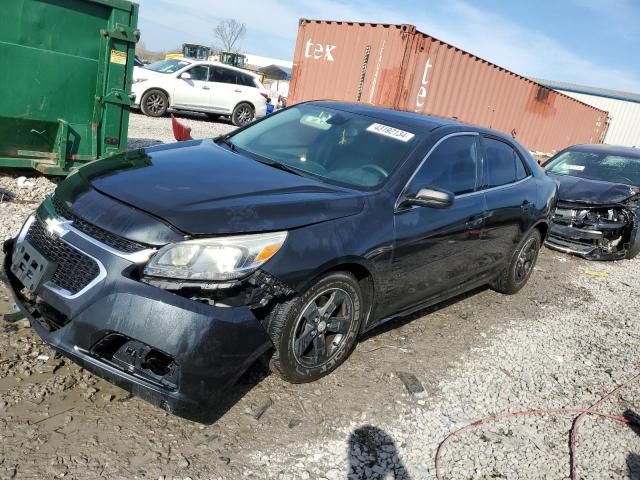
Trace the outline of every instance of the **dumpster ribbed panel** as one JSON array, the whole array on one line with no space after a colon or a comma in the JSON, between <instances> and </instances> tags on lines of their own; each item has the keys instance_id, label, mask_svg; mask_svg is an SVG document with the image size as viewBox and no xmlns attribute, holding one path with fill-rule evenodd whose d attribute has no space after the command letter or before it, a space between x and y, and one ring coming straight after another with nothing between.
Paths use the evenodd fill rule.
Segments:
<instances>
[{"instance_id":1,"label":"dumpster ribbed panel","mask_svg":"<svg viewBox=\"0 0 640 480\"><path fill-rule=\"evenodd\" d=\"M414 26L309 20L301 20L295 50L293 75L289 99L290 103L319 99L359 102L450 118L499 130L509 134L513 132L518 140L531 150L549 152L576 143L600 143L606 129L607 113L552 90L471 54L416 30Z\"/></svg>"},{"instance_id":2,"label":"dumpster ribbed panel","mask_svg":"<svg viewBox=\"0 0 640 480\"><path fill-rule=\"evenodd\" d=\"M3 25L0 31L0 84L4 87L0 99L0 166L34 168L49 174L65 174L72 168L100 157L126 151L132 74L135 44L139 35L137 28L138 5L122 0L12 0L3 4Z\"/></svg>"}]
</instances>

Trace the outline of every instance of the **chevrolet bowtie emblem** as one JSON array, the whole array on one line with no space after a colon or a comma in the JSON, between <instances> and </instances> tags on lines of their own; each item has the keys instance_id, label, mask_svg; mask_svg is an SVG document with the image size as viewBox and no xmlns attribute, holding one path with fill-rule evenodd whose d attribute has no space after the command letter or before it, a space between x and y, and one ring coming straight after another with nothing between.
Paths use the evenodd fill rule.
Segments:
<instances>
[{"instance_id":1,"label":"chevrolet bowtie emblem","mask_svg":"<svg viewBox=\"0 0 640 480\"><path fill-rule=\"evenodd\" d=\"M69 232L69 227L74 223L72 221L63 219L55 218L47 218L45 222L46 229L51 236L56 237L62 237Z\"/></svg>"}]
</instances>

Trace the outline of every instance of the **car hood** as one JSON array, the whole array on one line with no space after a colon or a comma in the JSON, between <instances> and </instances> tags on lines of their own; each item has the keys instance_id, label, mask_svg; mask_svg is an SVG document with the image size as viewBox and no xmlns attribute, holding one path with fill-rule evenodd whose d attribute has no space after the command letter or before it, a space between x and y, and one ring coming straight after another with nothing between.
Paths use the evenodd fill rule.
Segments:
<instances>
[{"instance_id":1,"label":"car hood","mask_svg":"<svg viewBox=\"0 0 640 480\"><path fill-rule=\"evenodd\" d=\"M364 205L363 192L327 184L312 178L302 177L261 163L218 146L211 140L197 140L188 142L161 145L133 151L87 164L78 171L79 176L99 192L159 218L185 233L196 235L209 235L284 230L352 215L361 211Z\"/></svg>"},{"instance_id":2,"label":"car hood","mask_svg":"<svg viewBox=\"0 0 640 480\"><path fill-rule=\"evenodd\" d=\"M574 176L549 174L550 177L554 179L559 186L558 198L560 201L599 205L606 205L623 203L630 198L635 196L639 193L640 189L629 185L593 180L579 178Z\"/></svg>"},{"instance_id":3,"label":"car hood","mask_svg":"<svg viewBox=\"0 0 640 480\"><path fill-rule=\"evenodd\" d=\"M146 79L154 77L167 77L171 74L165 74L161 73L142 67L134 66L132 78L135 80L141 79Z\"/></svg>"}]
</instances>

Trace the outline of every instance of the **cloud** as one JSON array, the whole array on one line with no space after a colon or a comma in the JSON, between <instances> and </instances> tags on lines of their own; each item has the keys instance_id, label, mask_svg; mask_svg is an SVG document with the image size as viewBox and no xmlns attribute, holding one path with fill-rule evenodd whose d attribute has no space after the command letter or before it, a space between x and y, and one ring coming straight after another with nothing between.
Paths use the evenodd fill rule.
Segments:
<instances>
[{"instance_id":1,"label":"cloud","mask_svg":"<svg viewBox=\"0 0 640 480\"><path fill-rule=\"evenodd\" d=\"M638 20L640 17L640 7L636 0L572 0L577 8L588 10L597 15L600 20L615 26L615 34L630 40L640 33L640 24Z\"/></svg>"},{"instance_id":2,"label":"cloud","mask_svg":"<svg viewBox=\"0 0 640 480\"><path fill-rule=\"evenodd\" d=\"M640 78L628 72L596 63L585 57L566 48L557 41L541 33L518 24L500 15L482 10L462 1L446 3L445 12L435 21L427 18L415 20L426 25L426 31L446 41L499 65L523 75L535 77L625 90L640 91Z\"/></svg>"},{"instance_id":3,"label":"cloud","mask_svg":"<svg viewBox=\"0 0 640 480\"><path fill-rule=\"evenodd\" d=\"M213 8L210 0L191 0L188 4L182 0L140 0L140 17L157 28L164 24L167 31L177 29L181 35L173 35L187 42L196 41L208 44L213 42L212 29L218 21L224 18L234 18L247 26L248 33L242 44L253 53L290 58L293 52L299 18L311 18L393 23L413 23L420 30L522 75L569 82L640 92L640 77L611 66L597 64L584 55L570 50L549 36L493 12L488 12L462 0L447 2L430 2L429 7L411 11L399 4L390 7L381 1L301 0L230 0L221 8ZM637 19L638 15L628 17L636 8L627 0L611 0L611 3L598 0L572 0L586 8L603 11L613 23L616 17Z\"/></svg>"}]
</instances>

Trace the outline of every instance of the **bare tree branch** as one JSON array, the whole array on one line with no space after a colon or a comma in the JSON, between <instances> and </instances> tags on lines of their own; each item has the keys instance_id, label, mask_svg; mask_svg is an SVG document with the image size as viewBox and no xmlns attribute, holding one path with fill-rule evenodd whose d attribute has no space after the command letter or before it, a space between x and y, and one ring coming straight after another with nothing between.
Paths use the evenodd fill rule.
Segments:
<instances>
[{"instance_id":1,"label":"bare tree branch","mask_svg":"<svg viewBox=\"0 0 640 480\"><path fill-rule=\"evenodd\" d=\"M239 51L238 41L246 34L246 29L245 25L233 19L229 19L222 21L214 28L213 33L222 51L235 52Z\"/></svg>"}]
</instances>

